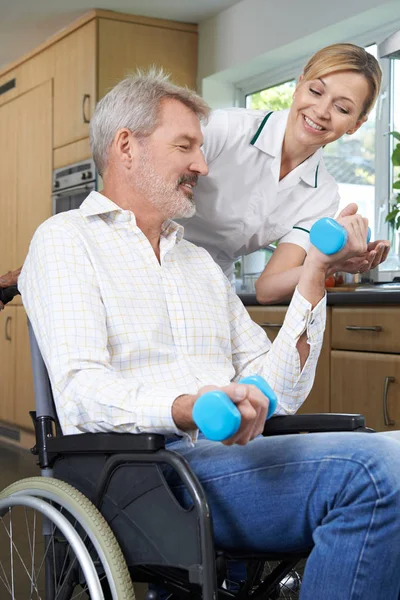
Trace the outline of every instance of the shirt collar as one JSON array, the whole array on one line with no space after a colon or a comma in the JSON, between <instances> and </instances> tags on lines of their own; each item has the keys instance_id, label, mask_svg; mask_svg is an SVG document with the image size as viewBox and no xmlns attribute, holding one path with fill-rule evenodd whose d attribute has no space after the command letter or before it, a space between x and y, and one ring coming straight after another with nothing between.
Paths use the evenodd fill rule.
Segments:
<instances>
[{"instance_id":1,"label":"shirt collar","mask_svg":"<svg viewBox=\"0 0 400 600\"><path fill-rule=\"evenodd\" d=\"M274 112L270 111L265 114L253 136L250 144L269 155L275 158L281 155L282 148L285 131L289 114L289 109ZM306 184L317 189L319 177L318 173L319 169L319 164L322 157L322 148L318 150L298 167L298 175Z\"/></svg>"},{"instance_id":2,"label":"shirt collar","mask_svg":"<svg viewBox=\"0 0 400 600\"><path fill-rule=\"evenodd\" d=\"M92 191L89 195L83 202L80 207L80 209L85 216L92 216L104 214L113 212L117 211L122 212L127 212L120 207L102 194L96 191Z\"/></svg>"},{"instance_id":3,"label":"shirt collar","mask_svg":"<svg viewBox=\"0 0 400 600\"><path fill-rule=\"evenodd\" d=\"M89 195L83 202L79 208L86 217L106 214L110 214L112 220L120 222L133 220L136 225L136 219L134 213L131 211L123 209L102 194L96 191L92 191ZM184 227L168 218L162 225L161 234L164 238L169 239L176 237L176 244L183 238Z\"/></svg>"},{"instance_id":4,"label":"shirt collar","mask_svg":"<svg viewBox=\"0 0 400 600\"><path fill-rule=\"evenodd\" d=\"M289 109L285 110L274 112L270 111L265 114L259 124L250 143L257 148L271 156L275 157L281 154L281 152L286 125L288 119Z\"/></svg>"},{"instance_id":5,"label":"shirt collar","mask_svg":"<svg viewBox=\"0 0 400 600\"><path fill-rule=\"evenodd\" d=\"M176 239L176 243L179 243L183 237L184 227L172 220L169 219L164 222L162 226L161 235L167 239L172 239L174 236Z\"/></svg>"},{"instance_id":6,"label":"shirt collar","mask_svg":"<svg viewBox=\"0 0 400 600\"><path fill-rule=\"evenodd\" d=\"M317 188L320 182L320 175L319 170L320 164L323 154L323 149L321 148L318 150L299 166L299 175L302 180L311 187Z\"/></svg>"}]
</instances>

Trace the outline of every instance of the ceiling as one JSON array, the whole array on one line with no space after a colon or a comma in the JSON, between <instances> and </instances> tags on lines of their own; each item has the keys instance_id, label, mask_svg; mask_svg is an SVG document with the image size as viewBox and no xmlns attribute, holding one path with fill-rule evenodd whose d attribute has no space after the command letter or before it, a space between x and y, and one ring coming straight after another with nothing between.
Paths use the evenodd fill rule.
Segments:
<instances>
[{"instance_id":1,"label":"ceiling","mask_svg":"<svg viewBox=\"0 0 400 600\"><path fill-rule=\"evenodd\" d=\"M237 3L240 0L117 0L115 4L109 0L97 0L95 6L91 0L0 0L0 68L15 60L38 45L86 12L94 8L104 9L150 17L168 19L192 23L197 23L210 17Z\"/></svg>"}]
</instances>

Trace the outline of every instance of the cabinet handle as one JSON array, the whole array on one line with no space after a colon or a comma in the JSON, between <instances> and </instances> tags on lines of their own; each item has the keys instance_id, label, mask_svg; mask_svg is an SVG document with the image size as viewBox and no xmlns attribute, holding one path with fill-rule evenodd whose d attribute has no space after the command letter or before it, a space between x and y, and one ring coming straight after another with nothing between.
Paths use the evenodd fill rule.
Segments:
<instances>
[{"instance_id":1,"label":"cabinet handle","mask_svg":"<svg viewBox=\"0 0 400 600\"><path fill-rule=\"evenodd\" d=\"M395 378L390 376L386 376L388 377L385 377L384 387L383 398L383 408L384 422L386 426L393 426L395 425L395 421L391 420L389 416L387 406L387 398L388 390L390 383L391 383L395 382Z\"/></svg>"},{"instance_id":2,"label":"cabinet handle","mask_svg":"<svg viewBox=\"0 0 400 600\"><path fill-rule=\"evenodd\" d=\"M261 327L277 328L281 328L282 326L283 325L279 323L275 323L265 322L260 324Z\"/></svg>"},{"instance_id":3,"label":"cabinet handle","mask_svg":"<svg viewBox=\"0 0 400 600\"><path fill-rule=\"evenodd\" d=\"M383 331L383 327L379 325L375 326L358 326L348 325L350 326L346 326L346 330L351 331L368 331L379 332Z\"/></svg>"},{"instance_id":4,"label":"cabinet handle","mask_svg":"<svg viewBox=\"0 0 400 600\"><path fill-rule=\"evenodd\" d=\"M7 317L5 321L5 340L7 341L11 341L11 336L9 332L9 324L11 324L12 317L8 316Z\"/></svg>"},{"instance_id":5,"label":"cabinet handle","mask_svg":"<svg viewBox=\"0 0 400 600\"><path fill-rule=\"evenodd\" d=\"M82 104L82 115L83 123L88 123L90 122L90 118L87 117L86 110L87 102L90 101L90 96L89 94L85 94L83 95Z\"/></svg>"}]
</instances>

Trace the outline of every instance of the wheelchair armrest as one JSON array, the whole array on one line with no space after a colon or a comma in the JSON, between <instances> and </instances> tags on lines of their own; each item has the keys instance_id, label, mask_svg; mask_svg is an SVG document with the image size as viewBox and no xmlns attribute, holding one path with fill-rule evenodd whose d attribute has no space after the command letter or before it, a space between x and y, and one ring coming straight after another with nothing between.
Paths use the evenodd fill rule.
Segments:
<instances>
[{"instance_id":1,"label":"wheelchair armrest","mask_svg":"<svg viewBox=\"0 0 400 600\"><path fill-rule=\"evenodd\" d=\"M349 431L354 431L365 428L365 419L363 415L357 414L348 414L318 413L316 414L299 414L293 415L272 417L266 421L263 433L264 436L290 434L304 432L326 432Z\"/></svg>"},{"instance_id":2,"label":"wheelchair armrest","mask_svg":"<svg viewBox=\"0 0 400 600\"><path fill-rule=\"evenodd\" d=\"M119 433L84 433L50 438L46 442L47 452L51 454L106 454L138 452L153 452L165 448L165 438L162 434L146 433L139 434Z\"/></svg>"}]
</instances>

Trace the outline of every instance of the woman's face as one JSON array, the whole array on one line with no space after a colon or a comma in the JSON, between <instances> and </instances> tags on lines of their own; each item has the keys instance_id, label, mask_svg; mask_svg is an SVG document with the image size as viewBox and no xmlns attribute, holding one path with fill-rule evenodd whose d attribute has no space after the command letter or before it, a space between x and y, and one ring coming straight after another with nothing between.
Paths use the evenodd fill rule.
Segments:
<instances>
[{"instance_id":1,"label":"woman's face","mask_svg":"<svg viewBox=\"0 0 400 600\"><path fill-rule=\"evenodd\" d=\"M305 81L301 78L296 88L289 116L288 127L291 131L291 138L301 145L313 147L320 147L336 140L346 133L352 135L368 118L364 116L360 117L365 102L370 91L368 82L363 75L350 71L342 71L326 75L318 79Z\"/></svg>"}]
</instances>

